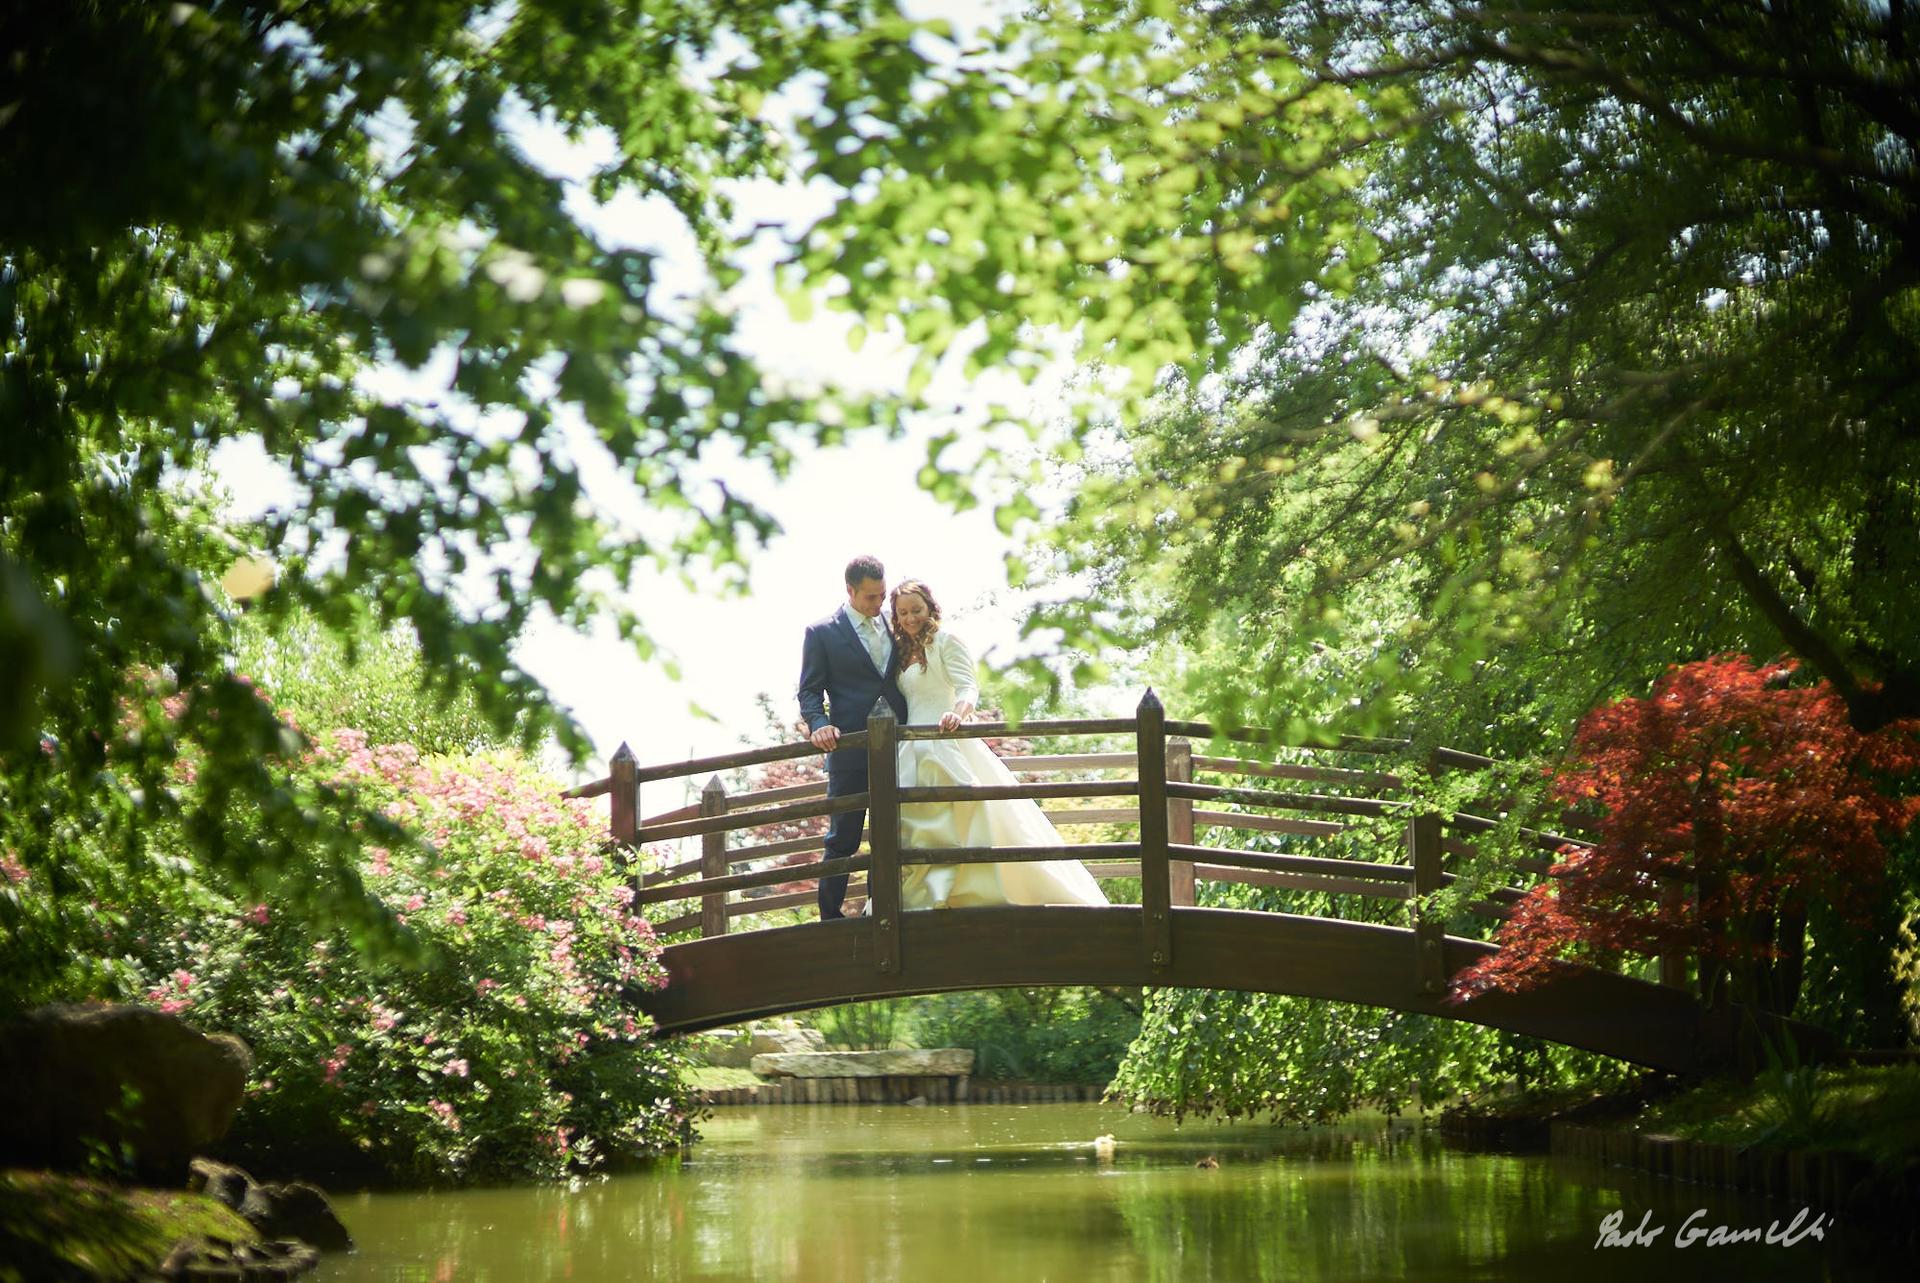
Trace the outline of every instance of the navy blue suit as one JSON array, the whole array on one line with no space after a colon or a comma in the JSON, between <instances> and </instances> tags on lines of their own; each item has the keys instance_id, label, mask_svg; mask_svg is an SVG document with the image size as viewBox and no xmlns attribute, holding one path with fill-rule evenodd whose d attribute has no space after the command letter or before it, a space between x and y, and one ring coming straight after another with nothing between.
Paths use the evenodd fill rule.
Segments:
<instances>
[{"instance_id":1,"label":"navy blue suit","mask_svg":"<svg viewBox=\"0 0 1920 1283\"><path fill-rule=\"evenodd\" d=\"M805 631L798 699L809 733L831 724L845 734L864 730L870 713L880 699L885 698L902 723L906 718L906 704L897 686L898 650L894 648L884 671L876 667L866 647L843 609L809 626ZM828 797L865 792L869 782L867 749L839 749L827 755ZM861 845L866 813L862 809L833 815L824 846L828 858L853 856ZM841 875L819 879L818 901L822 919L840 917L849 877Z\"/></svg>"}]
</instances>

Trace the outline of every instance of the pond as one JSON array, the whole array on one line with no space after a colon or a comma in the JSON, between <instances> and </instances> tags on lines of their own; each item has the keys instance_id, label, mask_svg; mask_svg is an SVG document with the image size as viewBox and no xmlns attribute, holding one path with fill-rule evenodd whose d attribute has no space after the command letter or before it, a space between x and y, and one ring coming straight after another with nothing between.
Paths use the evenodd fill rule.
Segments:
<instances>
[{"instance_id":1,"label":"pond","mask_svg":"<svg viewBox=\"0 0 1920 1283\"><path fill-rule=\"evenodd\" d=\"M361 1247L322 1266L318 1283L491 1283L754 1279L984 1283L1000 1280L1282 1279L1303 1280L1553 1278L1554 1283L1621 1279L1859 1279L1904 1277L1863 1257L1864 1243L1832 1220L1792 1244L1708 1245L1714 1226L1787 1230L1796 1207L1547 1158L1462 1152L1405 1120L1311 1129L1167 1122L1100 1105L769 1107L717 1111L685 1160L576 1187L346 1195L334 1200ZM1620 1211L1616 1237L1662 1228L1652 1246L1595 1247L1606 1217ZM1116 1138L1109 1157L1094 1142L1104 1133Z\"/></svg>"}]
</instances>

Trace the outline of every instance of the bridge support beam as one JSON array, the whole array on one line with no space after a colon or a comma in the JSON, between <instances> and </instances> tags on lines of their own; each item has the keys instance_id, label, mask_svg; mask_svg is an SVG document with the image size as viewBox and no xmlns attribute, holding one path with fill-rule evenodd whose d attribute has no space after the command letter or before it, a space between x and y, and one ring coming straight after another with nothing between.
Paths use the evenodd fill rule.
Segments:
<instances>
[{"instance_id":1,"label":"bridge support beam","mask_svg":"<svg viewBox=\"0 0 1920 1283\"><path fill-rule=\"evenodd\" d=\"M629 881L636 894L643 888L643 873L637 847L639 793L637 760L629 745L623 740L609 761L610 809L610 836L619 849L613 854L616 861L624 860L629 873Z\"/></svg>"},{"instance_id":2,"label":"bridge support beam","mask_svg":"<svg viewBox=\"0 0 1920 1283\"><path fill-rule=\"evenodd\" d=\"M1157 970L1171 965L1173 955L1168 830L1167 770L1164 708L1154 691L1148 689L1137 709L1137 752L1139 791L1141 894L1144 946L1149 965Z\"/></svg>"},{"instance_id":3,"label":"bridge support beam","mask_svg":"<svg viewBox=\"0 0 1920 1283\"><path fill-rule=\"evenodd\" d=\"M1670 988L1588 968L1571 967L1551 984L1521 993L1487 992L1462 1003L1417 992L1409 982L1410 929L1272 913L1201 908L1183 909L1174 922L1177 950L1169 966L1154 968L1141 953L1142 911L1134 906L993 906L906 914L915 965L911 975L879 972L869 951L878 934L857 920L765 929L669 946L661 955L671 980L665 988L633 995L664 1033L692 1032L794 1010L922 993L1044 985L1167 986L1283 993L1460 1019L1583 1048L1667 1071L1695 1074L1739 1063L1742 1054L1758 1059L1756 1037L1793 1038L1809 1057L1833 1041L1820 1031L1738 1007L1714 1010ZM1490 943L1449 937L1443 941L1445 974L1495 952Z\"/></svg>"},{"instance_id":4,"label":"bridge support beam","mask_svg":"<svg viewBox=\"0 0 1920 1283\"><path fill-rule=\"evenodd\" d=\"M1445 992L1447 976L1445 953L1445 921L1429 909L1426 898L1443 887L1441 816L1436 813L1422 813L1411 817L1408 828L1409 861L1412 871L1412 896L1409 901L1415 950L1415 976L1417 992L1426 996L1436 996Z\"/></svg>"},{"instance_id":5,"label":"bridge support beam","mask_svg":"<svg viewBox=\"0 0 1920 1283\"><path fill-rule=\"evenodd\" d=\"M868 718L868 805L867 828L870 857L868 882L874 962L877 971L895 976L901 973L900 927L901 915L899 850L900 836L900 811L897 764L898 722L891 707L883 697L876 703Z\"/></svg>"},{"instance_id":6,"label":"bridge support beam","mask_svg":"<svg viewBox=\"0 0 1920 1283\"><path fill-rule=\"evenodd\" d=\"M726 848L727 834L723 831L702 834L701 879L706 880L724 878L731 872ZM701 936L706 937L725 935L728 930L727 893L723 891L701 896ZM716 774L709 780L700 797L700 815L705 818L726 813L728 803L724 785Z\"/></svg>"},{"instance_id":7,"label":"bridge support beam","mask_svg":"<svg viewBox=\"0 0 1920 1283\"><path fill-rule=\"evenodd\" d=\"M1168 841L1175 846L1190 846L1195 843L1194 804L1189 798L1169 798L1167 804L1167 823ZM1170 904L1175 907L1193 907L1196 902L1196 883L1194 862L1186 860L1171 860L1169 864ZM1167 740L1166 779L1171 782L1192 783L1194 779L1192 744L1187 738L1177 737Z\"/></svg>"}]
</instances>

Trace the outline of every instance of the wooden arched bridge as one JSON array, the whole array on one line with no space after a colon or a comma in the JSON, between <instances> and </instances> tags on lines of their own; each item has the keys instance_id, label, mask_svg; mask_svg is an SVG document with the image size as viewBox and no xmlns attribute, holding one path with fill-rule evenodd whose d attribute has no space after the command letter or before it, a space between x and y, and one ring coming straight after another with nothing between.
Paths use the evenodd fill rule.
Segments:
<instances>
[{"instance_id":1,"label":"wooden arched bridge","mask_svg":"<svg viewBox=\"0 0 1920 1283\"><path fill-rule=\"evenodd\" d=\"M817 755L806 742L643 768L623 744L606 777L568 796L610 795L612 837L623 847L698 836L701 856L635 877L637 904L697 901L694 910L660 924L669 985L639 1000L663 1034L691 1032L781 1012L928 992L1036 985L1175 986L1285 993L1446 1016L1576 1046L1654 1068L1693 1073L1752 1058L1756 1038L1818 1044L1817 1031L1776 1017L1700 1003L1688 989L1686 959L1662 958L1660 984L1583 966L1539 989L1447 1002L1447 978L1495 948L1482 938L1449 934L1430 897L1454 880L1448 864L1473 854L1470 842L1499 822L1483 815L1421 811L1380 759L1408 749L1406 741L1343 739L1333 748L1292 750L1286 763L1198 753L1194 746L1260 742L1262 735L1170 720L1150 690L1133 718L971 724L954 731L899 725L883 701L862 731L839 741L869 754L869 791L829 799L824 781L729 796L716 773L695 803L640 820L641 786ZM902 866L1052 860L1082 859L1099 878L1139 878L1139 903L1096 906L1008 906L902 912L899 885ZM904 804L1016 798L1110 805L1048 812L1058 827L1138 825L1138 841L1013 848L902 849L898 809ZM1131 750L1006 757L1013 773L1041 779L1009 786L901 787L895 753L903 739L1125 737ZM1204 879L1404 902L1405 925L1195 906L1195 883ZM1196 843L1201 830L1244 830L1318 841L1345 832L1358 816L1394 822L1377 859L1244 851ZM768 863L821 850L818 835L729 848L729 836L864 807L868 812L866 854L796 865ZM790 922L813 906L818 877L864 873L869 913L836 921ZM1525 889L1511 884L1470 905L1461 922L1496 922ZM1492 760L1443 748L1430 758L1435 769L1488 767ZM1522 830L1543 853L1590 844L1562 833ZM790 924L734 931L734 920L783 911ZM1520 860L1515 883L1549 875L1550 858Z\"/></svg>"}]
</instances>

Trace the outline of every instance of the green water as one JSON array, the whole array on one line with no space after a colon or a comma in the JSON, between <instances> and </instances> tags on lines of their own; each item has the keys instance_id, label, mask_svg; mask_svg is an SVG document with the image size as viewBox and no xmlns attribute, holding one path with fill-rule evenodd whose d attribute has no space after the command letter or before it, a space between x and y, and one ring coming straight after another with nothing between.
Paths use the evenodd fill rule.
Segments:
<instances>
[{"instance_id":1,"label":"green water","mask_svg":"<svg viewBox=\"0 0 1920 1283\"><path fill-rule=\"evenodd\" d=\"M335 1203L361 1246L354 1256L331 1259L314 1277L321 1283L785 1279L987 1283L999 1280L1477 1280L1836 1279L1908 1277L1863 1258L1864 1239L1829 1219L1824 1237L1786 1246L1674 1246L1688 1215L1706 1208L1700 1227L1785 1225L1797 1208L1548 1159L1458 1152L1406 1123L1310 1130L1168 1123L1097 1105L931 1107L775 1107L718 1111L685 1161L578 1187L341 1196ZM1594 1248L1604 1216L1620 1209L1630 1230L1647 1211L1665 1231L1653 1247ZM1117 1137L1110 1160L1095 1152L1095 1136Z\"/></svg>"}]
</instances>

